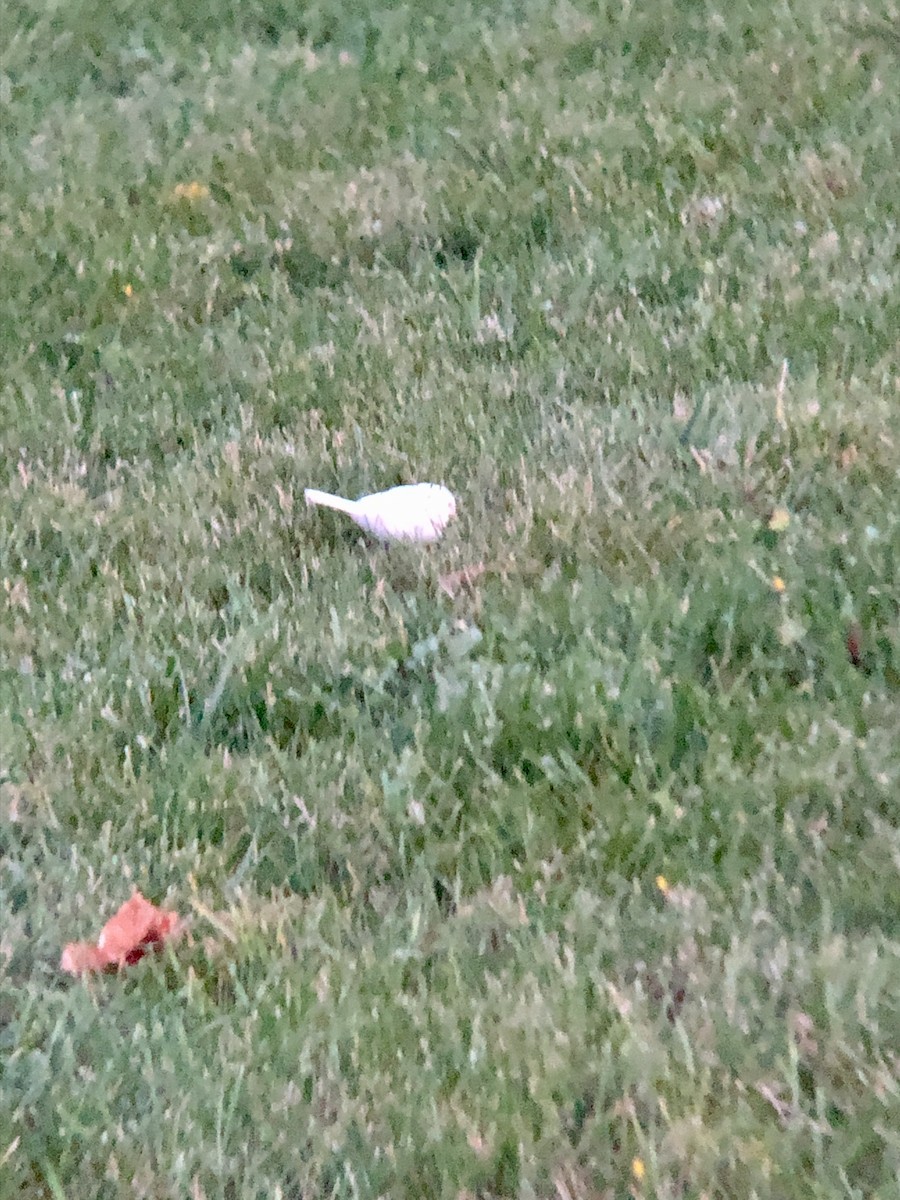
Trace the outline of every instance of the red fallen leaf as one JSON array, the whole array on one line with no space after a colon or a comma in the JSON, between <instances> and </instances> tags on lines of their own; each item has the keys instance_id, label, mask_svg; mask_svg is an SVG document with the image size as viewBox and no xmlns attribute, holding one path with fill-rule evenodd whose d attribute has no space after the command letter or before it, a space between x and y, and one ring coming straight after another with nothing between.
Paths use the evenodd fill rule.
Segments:
<instances>
[{"instance_id":1,"label":"red fallen leaf","mask_svg":"<svg viewBox=\"0 0 900 1200\"><path fill-rule=\"evenodd\" d=\"M64 948L60 965L61 969L66 972L75 975L93 971L105 970L108 965L106 958L93 943L69 943Z\"/></svg>"},{"instance_id":2,"label":"red fallen leaf","mask_svg":"<svg viewBox=\"0 0 900 1200\"><path fill-rule=\"evenodd\" d=\"M69 943L64 948L60 965L62 970L72 974L106 970L136 963L149 949L157 947L177 932L180 922L177 912L160 909L145 899L138 891L132 896L104 926L96 943Z\"/></svg>"}]
</instances>

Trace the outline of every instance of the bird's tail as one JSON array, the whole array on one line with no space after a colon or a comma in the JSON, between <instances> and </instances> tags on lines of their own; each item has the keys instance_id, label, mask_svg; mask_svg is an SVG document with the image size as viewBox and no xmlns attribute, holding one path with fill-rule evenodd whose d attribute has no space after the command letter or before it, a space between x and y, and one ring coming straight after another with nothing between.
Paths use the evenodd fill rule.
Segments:
<instances>
[{"instance_id":1,"label":"bird's tail","mask_svg":"<svg viewBox=\"0 0 900 1200\"><path fill-rule=\"evenodd\" d=\"M317 505L337 510L352 515L357 512L357 502L308 487L304 492L305 499L308 505Z\"/></svg>"}]
</instances>

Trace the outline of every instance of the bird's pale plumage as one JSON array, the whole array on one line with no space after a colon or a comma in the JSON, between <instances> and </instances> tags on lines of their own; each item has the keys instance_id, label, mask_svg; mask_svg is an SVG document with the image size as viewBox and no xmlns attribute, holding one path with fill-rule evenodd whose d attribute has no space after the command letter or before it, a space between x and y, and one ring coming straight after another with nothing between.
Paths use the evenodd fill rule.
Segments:
<instances>
[{"instance_id":1,"label":"bird's pale plumage","mask_svg":"<svg viewBox=\"0 0 900 1200\"><path fill-rule=\"evenodd\" d=\"M456 500L448 488L437 484L422 483L395 487L382 492L364 496L355 501L309 488L304 493L307 504L328 507L345 513L362 528L382 540L429 543L438 540L449 522L456 515Z\"/></svg>"}]
</instances>

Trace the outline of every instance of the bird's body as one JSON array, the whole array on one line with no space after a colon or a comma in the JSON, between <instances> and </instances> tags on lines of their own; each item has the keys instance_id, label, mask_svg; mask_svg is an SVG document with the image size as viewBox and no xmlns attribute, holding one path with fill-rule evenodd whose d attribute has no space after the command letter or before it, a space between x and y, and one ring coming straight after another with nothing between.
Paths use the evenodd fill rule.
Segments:
<instances>
[{"instance_id":1,"label":"bird's body","mask_svg":"<svg viewBox=\"0 0 900 1200\"><path fill-rule=\"evenodd\" d=\"M435 484L422 483L400 486L352 500L309 488L304 493L307 504L327 507L345 513L364 530L383 540L429 543L438 540L449 522L456 515L456 500L448 488Z\"/></svg>"}]
</instances>

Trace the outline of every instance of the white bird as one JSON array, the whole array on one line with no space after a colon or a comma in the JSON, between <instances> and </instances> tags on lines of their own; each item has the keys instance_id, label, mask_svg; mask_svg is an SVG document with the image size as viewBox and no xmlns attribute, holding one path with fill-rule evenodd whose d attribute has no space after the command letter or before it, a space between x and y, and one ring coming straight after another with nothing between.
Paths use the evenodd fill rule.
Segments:
<instances>
[{"instance_id":1,"label":"white bird","mask_svg":"<svg viewBox=\"0 0 900 1200\"><path fill-rule=\"evenodd\" d=\"M385 491L364 496L355 501L310 488L305 489L304 495L308 505L319 505L343 512L366 531L386 541L403 541L429 543L438 540L449 522L456 515L456 500L451 491L444 486L428 483L392 487Z\"/></svg>"}]
</instances>

